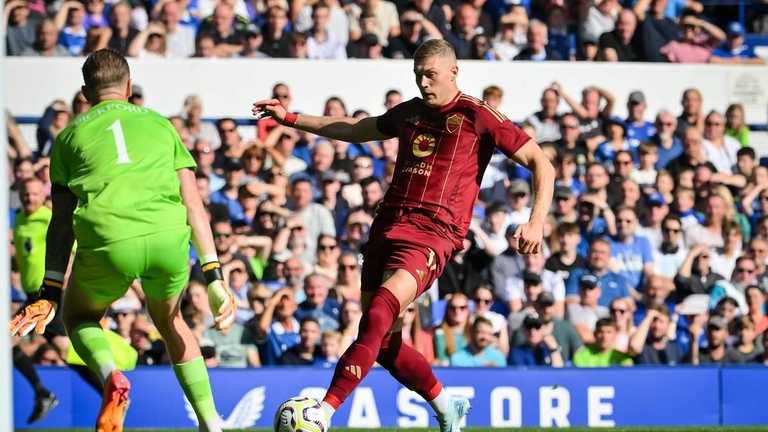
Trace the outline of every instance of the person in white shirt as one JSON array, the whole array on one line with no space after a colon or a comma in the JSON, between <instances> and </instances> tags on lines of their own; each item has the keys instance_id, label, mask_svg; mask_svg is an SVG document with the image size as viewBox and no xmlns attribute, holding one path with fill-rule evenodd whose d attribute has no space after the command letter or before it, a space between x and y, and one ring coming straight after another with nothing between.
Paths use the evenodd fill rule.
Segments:
<instances>
[{"instance_id":1,"label":"person in white shirt","mask_svg":"<svg viewBox=\"0 0 768 432\"><path fill-rule=\"evenodd\" d=\"M345 45L340 41L334 33L329 32L329 28L331 9L323 3L317 3L313 8L312 16L313 26L307 41L307 56L311 59L345 59L347 58Z\"/></svg>"},{"instance_id":2,"label":"person in white shirt","mask_svg":"<svg viewBox=\"0 0 768 432\"><path fill-rule=\"evenodd\" d=\"M514 179L511 183L507 191L508 198L508 202L511 208L511 212L507 220L507 225L516 225L525 224L530 218L531 210L529 206L530 196L530 187L527 181L520 179Z\"/></svg>"},{"instance_id":3,"label":"person in white shirt","mask_svg":"<svg viewBox=\"0 0 768 432\"><path fill-rule=\"evenodd\" d=\"M737 152L741 147L739 143L735 138L725 135L725 118L718 112L713 110L706 116L705 121L703 146L704 152L709 161L713 163L719 172L729 174L733 173L733 168L737 162Z\"/></svg>"}]
</instances>

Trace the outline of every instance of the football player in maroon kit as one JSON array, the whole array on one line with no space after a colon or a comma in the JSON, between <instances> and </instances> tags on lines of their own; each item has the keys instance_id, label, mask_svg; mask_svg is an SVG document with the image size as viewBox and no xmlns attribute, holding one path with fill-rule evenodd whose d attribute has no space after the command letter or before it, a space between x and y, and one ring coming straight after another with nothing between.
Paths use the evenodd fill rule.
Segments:
<instances>
[{"instance_id":1,"label":"football player in maroon kit","mask_svg":"<svg viewBox=\"0 0 768 432\"><path fill-rule=\"evenodd\" d=\"M470 404L466 398L448 395L433 373L429 364L418 351L402 343L398 316L439 277L454 250L460 249L469 225L483 172L497 147L514 161L528 168L533 174L535 198L529 222L517 227L514 235L520 254L534 254L542 251L543 225L551 204L555 176L554 169L535 141L503 115L480 100L462 93L456 83L458 68L453 47L443 40L430 40L420 46L414 56L414 74L421 96L399 104L379 117L356 118L319 117L287 112L277 99L254 102L253 114L258 117L269 115L282 124L341 141L364 142L399 137L399 148L394 176L373 223L369 241L363 248L362 291L364 313L359 329L358 338L339 360L331 383L322 403L328 421L334 412L362 380L376 361L390 372L400 383L424 397L435 409L441 432L457 432Z\"/></svg>"}]
</instances>

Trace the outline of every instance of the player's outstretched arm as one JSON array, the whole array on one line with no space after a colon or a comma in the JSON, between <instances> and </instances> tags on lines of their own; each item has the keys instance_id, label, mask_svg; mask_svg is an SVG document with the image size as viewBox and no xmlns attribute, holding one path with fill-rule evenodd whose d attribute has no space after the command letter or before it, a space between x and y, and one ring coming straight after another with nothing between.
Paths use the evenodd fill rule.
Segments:
<instances>
[{"instance_id":1,"label":"player's outstretched arm","mask_svg":"<svg viewBox=\"0 0 768 432\"><path fill-rule=\"evenodd\" d=\"M377 129L377 117L369 117L362 119L347 117L312 116L287 112L277 99L254 102L252 110L253 115L261 117L265 113L273 118L281 124L300 129L318 135L347 142L360 143L391 138Z\"/></svg>"},{"instance_id":2,"label":"player's outstretched arm","mask_svg":"<svg viewBox=\"0 0 768 432\"><path fill-rule=\"evenodd\" d=\"M551 206L553 196L555 176L554 168L535 140L531 139L512 155L513 160L532 172L535 195L534 201L529 222L518 226L514 234L518 241L518 251L522 254L535 254L542 251L543 235L543 229L544 223Z\"/></svg>"},{"instance_id":3,"label":"player's outstretched arm","mask_svg":"<svg viewBox=\"0 0 768 432\"><path fill-rule=\"evenodd\" d=\"M73 218L73 213L77 205L77 197L66 187L54 183L52 189L52 217L47 230L46 241L45 273L38 300L26 306L15 315L10 324L10 334L23 336L34 330L39 334L43 334L47 325L53 318L57 308L61 301L65 273L68 266L74 241Z\"/></svg>"},{"instance_id":4,"label":"player's outstretched arm","mask_svg":"<svg viewBox=\"0 0 768 432\"><path fill-rule=\"evenodd\" d=\"M199 258L201 267L208 285L208 297L212 312L216 314L214 325L218 330L226 330L234 323L236 308L234 296L224 283L221 268L216 251L208 216L198 192L194 173L189 169L185 168L177 171L181 187L181 194L183 202L187 210L187 219L192 231L192 241Z\"/></svg>"}]
</instances>

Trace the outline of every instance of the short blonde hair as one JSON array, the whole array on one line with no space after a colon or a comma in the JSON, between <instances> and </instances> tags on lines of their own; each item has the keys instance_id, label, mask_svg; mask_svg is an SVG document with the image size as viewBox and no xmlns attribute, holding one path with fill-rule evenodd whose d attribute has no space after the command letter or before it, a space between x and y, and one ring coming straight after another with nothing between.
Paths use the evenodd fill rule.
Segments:
<instances>
[{"instance_id":1,"label":"short blonde hair","mask_svg":"<svg viewBox=\"0 0 768 432\"><path fill-rule=\"evenodd\" d=\"M418 47L414 54L414 62L418 63L428 58L435 57L446 57L455 61L456 59L456 54L453 45L442 39L432 39L424 42Z\"/></svg>"}]
</instances>

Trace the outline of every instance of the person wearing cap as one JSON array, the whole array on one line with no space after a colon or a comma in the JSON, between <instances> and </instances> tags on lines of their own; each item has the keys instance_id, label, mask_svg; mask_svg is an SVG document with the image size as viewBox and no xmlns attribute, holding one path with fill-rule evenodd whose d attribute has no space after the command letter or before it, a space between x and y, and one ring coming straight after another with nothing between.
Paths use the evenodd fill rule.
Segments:
<instances>
[{"instance_id":1,"label":"person wearing cap","mask_svg":"<svg viewBox=\"0 0 768 432\"><path fill-rule=\"evenodd\" d=\"M510 184L507 190L507 196L510 212L506 222L506 226L524 224L529 220L531 209L528 205L530 201L530 187L527 181L522 179L514 179Z\"/></svg>"},{"instance_id":2,"label":"person wearing cap","mask_svg":"<svg viewBox=\"0 0 768 432\"><path fill-rule=\"evenodd\" d=\"M645 95L642 91L636 90L630 93L628 97L627 104L628 117L625 122L627 133L627 139L633 147L637 147L642 142L648 141L656 132L655 125L645 119L645 114L647 107Z\"/></svg>"},{"instance_id":3,"label":"person wearing cap","mask_svg":"<svg viewBox=\"0 0 768 432\"><path fill-rule=\"evenodd\" d=\"M632 366L633 362L630 356L614 348L617 335L617 330L616 323L609 318L602 318L595 323L594 338L594 343L583 346L574 354L573 363L575 367L600 367L623 366Z\"/></svg>"},{"instance_id":4,"label":"person wearing cap","mask_svg":"<svg viewBox=\"0 0 768 432\"><path fill-rule=\"evenodd\" d=\"M570 322L557 317L554 312L555 310L555 301L551 293L546 292L542 292L537 299L534 305L536 315L542 324L542 332L544 336L553 335L560 349L562 357L564 362L569 363L574 353L582 346L582 342L577 332L574 327ZM525 345L527 337L523 328L519 328L516 332L512 334L511 343L512 346Z\"/></svg>"},{"instance_id":5,"label":"person wearing cap","mask_svg":"<svg viewBox=\"0 0 768 432\"><path fill-rule=\"evenodd\" d=\"M552 333L547 333L544 329L544 324L540 318L535 316L527 316L523 322L522 327L524 338L524 342L513 347L509 356L509 366L548 366L559 368L564 366L563 353L556 339Z\"/></svg>"},{"instance_id":6,"label":"person wearing cap","mask_svg":"<svg viewBox=\"0 0 768 432\"><path fill-rule=\"evenodd\" d=\"M578 303L568 303L566 316L568 321L572 324L583 343L591 343L594 341L593 334L596 322L601 318L609 317L609 312L607 307L599 304L602 292L598 282L598 278L594 275L589 273L584 273L579 276L578 280L579 298Z\"/></svg>"},{"instance_id":7,"label":"person wearing cap","mask_svg":"<svg viewBox=\"0 0 768 432\"><path fill-rule=\"evenodd\" d=\"M571 187L557 185L555 189L554 196L555 205L554 207L553 214L558 224L558 226L563 223L575 223L578 219L577 202L576 194Z\"/></svg>"},{"instance_id":8,"label":"person wearing cap","mask_svg":"<svg viewBox=\"0 0 768 432\"><path fill-rule=\"evenodd\" d=\"M450 357L449 362L450 366L457 367L502 367L506 366L506 360L504 354L497 348L494 345L495 340L492 323L487 319L482 317L477 317L471 325L469 343L463 348L453 353Z\"/></svg>"},{"instance_id":9,"label":"person wearing cap","mask_svg":"<svg viewBox=\"0 0 768 432\"><path fill-rule=\"evenodd\" d=\"M523 321L527 316L536 314L534 306L537 299L544 291L542 280L538 274L533 272L524 271L521 276L523 288L522 289L524 296L522 302L519 298L514 300L509 300L510 313L507 320L510 334L514 333L521 326ZM507 285L512 285L513 280L509 280ZM513 289L508 288L508 291L513 291Z\"/></svg>"},{"instance_id":10,"label":"person wearing cap","mask_svg":"<svg viewBox=\"0 0 768 432\"><path fill-rule=\"evenodd\" d=\"M536 132L535 134L538 140L542 142L548 141L553 142L561 138L559 123L560 116L558 114L557 110L560 103L560 97L557 91L551 88L545 88L540 99L541 110L534 113L527 118L526 122L532 125Z\"/></svg>"},{"instance_id":11,"label":"person wearing cap","mask_svg":"<svg viewBox=\"0 0 768 432\"><path fill-rule=\"evenodd\" d=\"M739 21L730 22L727 28L727 39L721 46L714 50L712 57L708 60L712 63L739 64L764 64L764 60L757 56L752 47L745 44L745 30Z\"/></svg>"},{"instance_id":12,"label":"person wearing cap","mask_svg":"<svg viewBox=\"0 0 768 432\"><path fill-rule=\"evenodd\" d=\"M695 320L689 325L688 329L692 340L697 340L703 331L705 331L707 344L706 348L702 348L696 343L691 344L691 349L684 362L694 365L711 364L725 364L727 360L727 347L726 343L729 335L728 330L728 323L726 319L719 315L711 315L706 322L706 328L702 330L702 324L701 320Z\"/></svg>"},{"instance_id":13,"label":"person wearing cap","mask_svg":"<svg viewBox=\"0 0 768 432\"><path fill-rule=\"evenodd\" d=\"M673 366L683 363L684 351L676 340L669 340L671 320L669 309L663 304L650 306L645 316L630 339L628 354L634 357L635 364L667 365Z\"/></svg>"},{"instance_id":14,"label":"person wearing cap","mask_svg":"<svg viewBox=\"0 0 768 432\"><path fill-rule=\"evenodd\" d=\"M511 301L512 311L516 311L522 308L522 305L529 299L524 289L524 284L525 278L529 275L536 275L535 279L540 281L543 291L551 293L554 297L556 301L555 312L558 317L563 317L565 312L565 288L563 280L560 275L545 268L545 258L542 253L533 255L527 255L522 258L526 269L521 278L513 278L507 281L507 288L510 292L509 297Z\"/></svg>"},{"instance_id":15,"label":"person wearing cap","mask_svg":"<svg viewBox=\"0 0 768 432\"><path fill-rule=\"evenodd\" d=\"M637 24L637 18L634 12L630 9L622 9L618 15L615 28L611 31L607 32L601 34L598 40L598 52L597 56L598 60L613 62L634 62L641 61L640 52L638 46L636 34Z\"/></svg>"},{"instance_id":16,"label":"person wearing cap","mask_svg":"<svg viewBox=\"0 0 768 432\"><path fill-rule=\"evenodd\" d=\"M660 48L660 52L672 63L705 63L709 61L715 47L726 39L726 35L720 28L692 14L681 15L680 24L682 31L682 37L678 40L672 40Z\"/></svg>"},{"instance_id":17,"label":"person wearing cap","mask_svg":"<svg viewBox=\"0 0 768 432\"><path fill-rule=\"evenodd\" d=\"M566 283L567 302L572 304L579 303L582 284L581 276L586 276L586 280L590 285L593 280L598 284L601 290L598 301L599 305L607 307L614 298L620 297L631 298L630 286L623 276L610 269L612 242L608 239L600 237L590 242L587 258L587 267L573 269Z\"/></svg>"}]
</instances>

